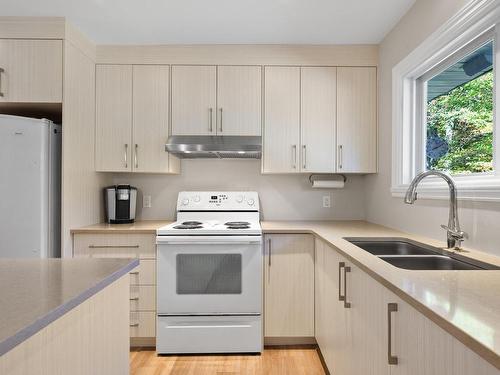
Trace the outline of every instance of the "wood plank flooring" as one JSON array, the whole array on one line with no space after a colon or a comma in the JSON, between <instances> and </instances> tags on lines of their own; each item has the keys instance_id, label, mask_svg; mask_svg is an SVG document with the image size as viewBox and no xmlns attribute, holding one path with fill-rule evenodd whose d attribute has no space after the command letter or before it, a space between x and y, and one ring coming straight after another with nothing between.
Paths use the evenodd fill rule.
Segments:
<instances>
[{"instance_id":1,"label":"wood plank flooring","mask_svg":"<svg viewBox=\"0 0 500 375\"><path fill-rule=\"evenodd\" d=\"M256 375L321 375L325 374L318 355L315 349L266 349L262 355L219 355L193 356L189 355L183 356L157 356L154 350L149 349L133 349L130 354L130 375L231 375L235 374Z\"/></svg>"}]
</instances>

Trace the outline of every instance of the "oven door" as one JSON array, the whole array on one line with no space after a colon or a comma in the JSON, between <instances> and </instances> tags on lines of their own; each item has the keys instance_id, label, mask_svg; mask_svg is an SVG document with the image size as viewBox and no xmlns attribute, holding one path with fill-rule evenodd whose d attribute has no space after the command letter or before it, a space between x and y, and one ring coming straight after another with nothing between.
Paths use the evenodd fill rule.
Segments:
<instances>
[{"instance_id":1,"label":"oven door","mask_svg":"<svg viewBox=\"0 0 500 375\"><path fill-rule=\"evenodd\" d=\"M262 302L262 236L157 236L157 307L158 315L193 315L260 314Z\"/></svg>"}]
</instances>

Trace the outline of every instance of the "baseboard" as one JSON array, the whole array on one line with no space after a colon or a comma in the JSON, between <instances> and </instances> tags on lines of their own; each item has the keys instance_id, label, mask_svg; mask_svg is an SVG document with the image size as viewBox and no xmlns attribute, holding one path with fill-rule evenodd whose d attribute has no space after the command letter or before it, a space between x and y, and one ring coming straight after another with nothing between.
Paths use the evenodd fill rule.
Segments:
<instances>
[{"instance_id":1,"label":"baseboard","mask_svg":"<svg viewBox=\"0 0 500 375\"><path fill-rule=\"evenodd\" d=\"M264 344L266 347L285 346L287 347L292 346L298 346L302 347L306 346L314 348L318 345L314 337L264 337Z\"/></svg>"},{"instance_id":2,"label":"baseboard","mask_svg":"<svg viewBox=\"0 0 500 375\"><path fill-rule=\"evenodd\" d=\"M155 348L156 346L156 338L154 337L132 337L134 338L130 338L130 347L133 348L143 347L150 348Z\"/></svg>"},{"instance_id":3,"label":"baseboard","mask_svg":"<svg viewBox=\"0 0 500 375\"><path fill-rule=\"evenodd\" d=\"M319 346L317 346L316 350L320 360L322 366L325 373L325 375L330 375L330 373L328 369L325 361Z\"/></svg>"}]
</instances>

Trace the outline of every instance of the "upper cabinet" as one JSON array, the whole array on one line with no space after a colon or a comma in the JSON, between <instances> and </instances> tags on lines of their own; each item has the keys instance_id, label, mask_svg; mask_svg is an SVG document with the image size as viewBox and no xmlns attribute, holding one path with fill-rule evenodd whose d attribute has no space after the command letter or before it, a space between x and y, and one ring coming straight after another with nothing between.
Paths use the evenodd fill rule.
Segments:
<instances>
[{"instance_id":1,"label":"upper cabinet","mask_svg":"<svg viewBox=\"0 0 500 375\"><path fill-rule=\"evenodd\" d=\"M218 109L217 118L218 121L217 134L222 135L233 135L256 136L261 135L261 106L262 80L261 67L255 66L218 66L217 89L217 105Z\"/></svg>"},{"instance_id":2,"label":"upper cabinet","mask_svg":"<svg viewBox=\"0 0 500 375\"><path fill-rule=\"evenodd\" d=\"M305 67L301 69L301 155L300 172L331 173L335 171L336 121L336 74L337 68L333 67Z\"/></svg>"},{"instance_id":3,"label":"upper cabinet","mask_svg":"<svg viewBox=\"0 0 500 375\"><path fill-rule=\"evenodd\" d=\"M96 65L96 171L131 172L169 173L179 173L179 160L165 152L165 144L168 137L169 91L169 66Z\"/></svg>"},{"instance_id":4,"label":"upper cabinet","mask_svg":"<svg viewBox=\"0 0 500 375\"><path fill-rule=\"evenodd\" d=\"M262 88L261 67L255 66L172 66L172 134L177 135L261 135L261 94Z\"/></svg>"},{"instance_id":5,"label":"upper cabinet","mask_svg":"<svg viewBox=\"0 0 500 375\"><path fill-rule=\"evenodd\" d=\"M300 112L300 67L266 67L264 84L265 90L264 95L265 99L264 108L263 171L265 173L293 173L299 170Z\"/></svg>"},{"instance_id":6,"label":"upper cabinet","mask_svg":"<svg viewBox=\"0 0 500 375\"><path fill-rule=\"evenodd\" d=\"M338 172L353 173L373 173L377 171L377 107L376 69L372 67L343 67L337 69L337 133L338 155Z\"/></svg>"},{"instance_id":7,"label":"upper cabinet","mask_svg":"<svg viewBox=\"0 0 500 375\"><path fill-rule=\"evenodd\" d=\"M17 102L58 103L62 102L63 51L62 40L38 40L16 39L2 39L0 43L0 102Z\"/></svg>"},{"instance_id":8,"label":"upper cabinet","mask_svg":"<svg viewBox=\"0 0 500 375\"><path fill-rule=\"evenodd\" d=\"M328 67L265 67L264 112L264 140L263 173L371 173L376 172L377 163L376 150L376 69L371 67L342 68Z\"/></svg>"},{"instance_id":9,"label":"upper cabinet","mask_svg":"<svg viewBox=\"0 0 500 375\"><path fill-rule=\"evenodd\" d=\"M172 66L172 135L216 135L216 66Z\"/></svg>"}]
</instances>

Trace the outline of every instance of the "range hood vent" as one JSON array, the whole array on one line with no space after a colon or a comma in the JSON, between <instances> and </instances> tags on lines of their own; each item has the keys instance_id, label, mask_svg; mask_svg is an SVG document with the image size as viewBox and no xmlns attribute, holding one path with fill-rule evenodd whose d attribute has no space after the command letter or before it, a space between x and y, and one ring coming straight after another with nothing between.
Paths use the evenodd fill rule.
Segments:
<instances>
[{"instance_id":1,"label":"range hood vent","mask_svg":"<svg viewBox=\"0 0 500 375\"><path fill-rule=\"evenodd\" d=\"M262 151L262 142L261 137L257 136L170 136L165 146L165 150L181 158L212 158L227 159L231 158L252 159L260 159Z\"/></svg>"}]
</instances>

